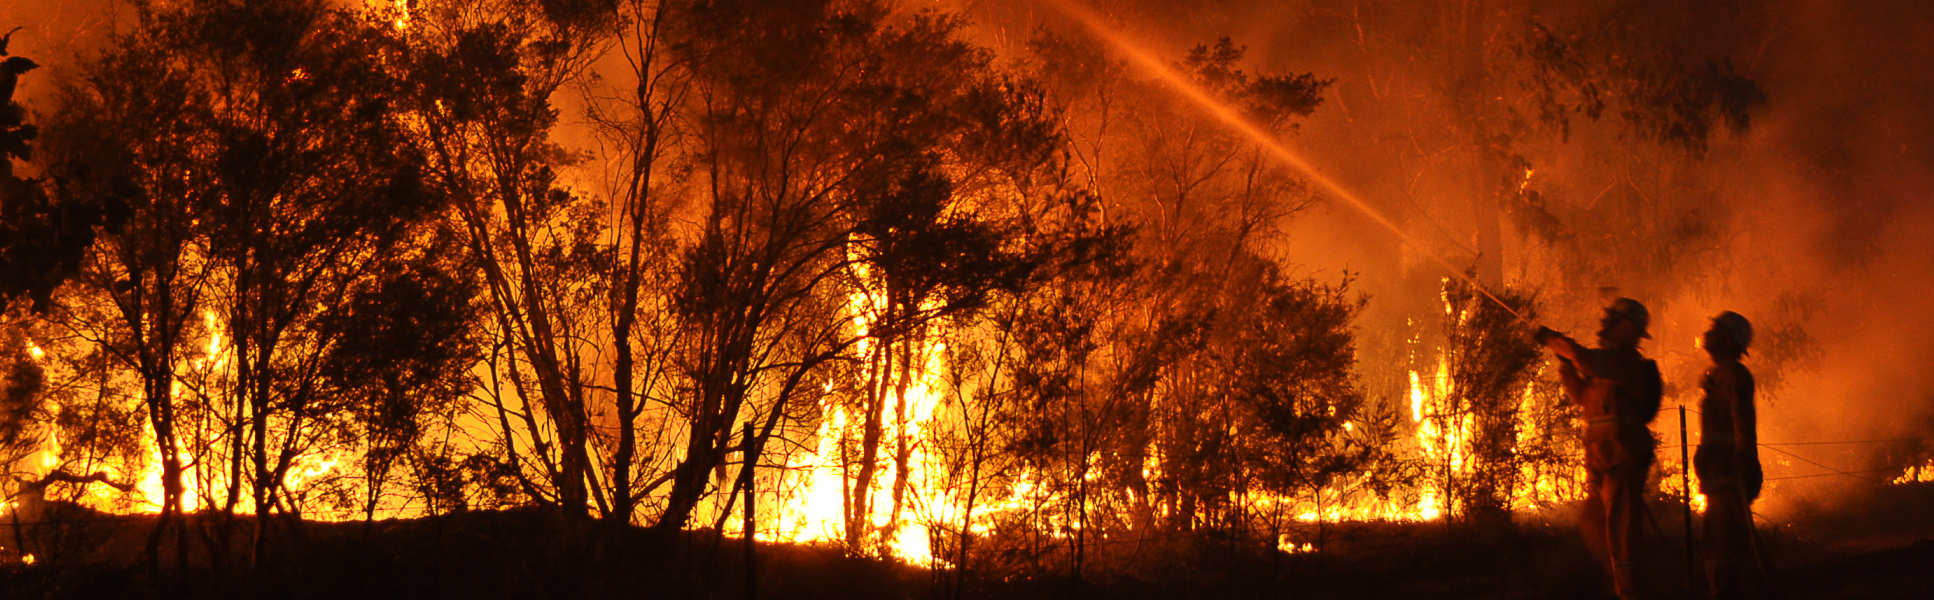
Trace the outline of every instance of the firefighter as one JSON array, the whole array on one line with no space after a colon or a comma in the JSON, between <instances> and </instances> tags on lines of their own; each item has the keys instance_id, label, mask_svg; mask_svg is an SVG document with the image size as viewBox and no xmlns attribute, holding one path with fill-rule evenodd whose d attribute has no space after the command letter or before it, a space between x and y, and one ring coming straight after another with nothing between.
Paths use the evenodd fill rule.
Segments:
<instances>
[{"instance_id":1,"label":"firefighter","mask_svg":"<svg viewBox=\"0 0 1934 600\"><path fill-rule=\"evenodd\" d=\"M1748 320L1730 310L1716 316L1700 343L1713 362L1700 383L1704 393L1700 408L1701 438L1694 460L1700 488L1708 500L1703 529L1705 560L1710 592L1712 598L1741 598L1752 552L1751 502L1758 496L1763 478L1757 452L1754 380L1751 371L1740 363L1753 337Z\"/></svg>"},{"instance_id":2,"label":"firefighter","mask_svg":"<svg viewBox=\"0 0 1934 600\"><path fill-rule=\"evenodd\" d=\"M1587 543L1599 557L1620 599L1635 596L1633 550L1643 513L1643 489L1654 458L1656 442L1647 426L1659 410L1663 386L1656 363L1640 354L1637 344L1648 336L1649 315L1644 306L1631 298L1619 298L1606 308L1597 333L1599 348L1586 348L1569 337L1541 326L1534 338L1558 358L1561 383L1568 397L1579 406L1581 418L1585 421L1584 441L1587 472L1587 494L1579 525Z\"/></svg>"}]
</instances>

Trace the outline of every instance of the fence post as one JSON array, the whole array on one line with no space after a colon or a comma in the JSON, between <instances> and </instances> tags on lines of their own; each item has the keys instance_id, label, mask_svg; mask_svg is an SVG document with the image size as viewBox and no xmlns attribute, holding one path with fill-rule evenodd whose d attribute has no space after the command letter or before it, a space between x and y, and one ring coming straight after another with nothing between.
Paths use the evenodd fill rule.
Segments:
<instances>
[{"instance_id":1,"label":"fence post","mask_svg":"<svg viewBox=\"0 0 1934 600\"><path fill-rule=\"evenodd\" d=\"M1682 404L1678 409L1681 446L1682 505L1684 520L1686 566L1689 598L1698 597L1698 582L1694 552L1692 513L1690 506L1690 489L1686 409Z\"/></svg>"},{"instance_id":2,"label":"fence post","mask_svg":"<svg viewBox=\"0 0 1934 600\"><path fill-rule=\"evenodd\" d=\"M742 533L744 548L746 599L751 600L756 598L757 567L756 561L755 494L756 473L755 468L759 452L755 443L753 422L748 421L744 426L742 475L744 479L744 508Z\"/></svg>"}]
</instances>

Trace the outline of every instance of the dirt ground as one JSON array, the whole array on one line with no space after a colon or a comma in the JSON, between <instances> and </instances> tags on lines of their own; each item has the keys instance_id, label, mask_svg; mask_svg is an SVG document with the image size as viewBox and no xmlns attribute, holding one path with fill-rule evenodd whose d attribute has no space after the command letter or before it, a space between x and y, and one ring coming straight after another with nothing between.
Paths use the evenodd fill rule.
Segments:
<instances>
[{"instance_id":1,"label":"dirt ground","mask_svg":"<svg viewBox=\"0 0 1934 600\"><path fill-rule=\"evenodd\" d=\"M309 524L284 532L255 570L221 566L244 564L253 546L236 538L227 557L192 555L186 568L168 559L153 567L141 559L153 518L74 514L64 529L30 528L22 539L41 548L35 564L0 567L0 598L464 598L745 598L743 546L699 531L669 540L632 527L621 530L534 513L510 512L364 524ZM763 543L759 550L757 596L774 598L1608 598L1600 576L1563 515L1523 515L1510 527L1426 524L1344 524L1298 533L1321 543L1317 553L1287 555L1247 542L1199 538L1144 541L1095 556L1078 581L1061 568L1029 575L930 571L884 561L846 557L837 548ZM1934 486L1913 486L1870 495L1851 505L1760 527L1768 598L1934 598ZM1682 519L1675 505L1654 506L1657 528L1649 527L1642 570L1653 598L1689 598ZM11 527L0 527L9 552L14 546Z\"/></svg>"}]
</instances>

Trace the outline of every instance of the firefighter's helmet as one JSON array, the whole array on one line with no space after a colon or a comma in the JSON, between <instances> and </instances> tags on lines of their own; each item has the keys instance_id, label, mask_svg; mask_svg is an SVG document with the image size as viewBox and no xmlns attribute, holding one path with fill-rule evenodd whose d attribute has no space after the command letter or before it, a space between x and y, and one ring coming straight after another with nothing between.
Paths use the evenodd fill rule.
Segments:
<instances>
[{"instance_id":1,"label":"firefighter's helmet","mask_svg":"<svg viewBox=\"0 0 1934 600\"><path fill-rule=\"evenodd\" d=\"M1725 311L1714 317L1712 329L1719 335L1720 341L1730 344L1743 355L1751 342L1753 334L1749 321L1743 316L1731 311Z\"/></svg>"},{"instance_id":2,"label":"firefighter's helmet","mask_svg":"<svg viewBox=\"0 0 1934 600\"><path fill-rule=\"evenodd\" d=\"M1615 300L1605 310L1604 323L1608 325L1614 322L1622 320L1630 321L1637 327L1641 338L1650 338L1649 331L1649 311L1639 302L1631 298L1621 297Z\"/></svg>"}]
</instances>

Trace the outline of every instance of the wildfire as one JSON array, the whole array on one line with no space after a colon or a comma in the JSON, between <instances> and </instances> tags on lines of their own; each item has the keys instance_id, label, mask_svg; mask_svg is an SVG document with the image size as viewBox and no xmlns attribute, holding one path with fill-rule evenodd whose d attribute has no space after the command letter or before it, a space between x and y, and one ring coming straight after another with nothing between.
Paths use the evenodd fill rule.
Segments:
<instances>
[{"instance_id":1,"label":"wildfire","mask_svg":"<svg viewBox=\"0 0 1934 600\"><path fill-rule=\"evenodd\" d=\"M959 519L955 494L937 479L944 468L929 448L936 414L945 393L941 376L946 345L933 337L913 342L905 390L905 411L889 410L882 423L882 440L908 440L908 466L905 482L892 480L900 476L888 459L880 468L886 479L857 492L867 496L869 510L864 522L875 530L892 535L883 542L893 556L914 565L931 565L934 560L929 523L949 523ZM761 539L790 542L828 542L840 540L846 528L845 515L849 504L848 471L854 467L841 452L843 443L856 439L859 416L851 415L838 397L828 394L813 453L793 457L788 463L787 473L802 472L807 475L785 487L782 511L775 526L754 533ZM867 336L876 320L887 310L887 299L880 293L862 290L849 296L849 309L858 335ZM857 352L864 357L877 350L874 338L862 337ZM899 515L894 514L893 488L905 489ZM864 281L871 275L863 265L855 267L855 276ZM876 375L882 377L893 370L882 367Z\"/></svg>"},{"instance_id":2,"label":"wildfire","mask_svg":"<svg viewBox=\"0 0 1934 600\"><path fill-rule=\"evenodd\" d=\"M399 31L409 29L412 21L412 8L415 3L415 0L388 0L386 8L379 6L378 11L385 16L394 15L390 20L391 25Z\"/></svg>"},{"instance_id":3,"label":"wildfire","mask_svg":"<svg viewBox=\"0 0 1934 600\"><path fill-rule=\"evenodd\" d=\"M1278 537L1277 551L1287 554L1296 554L1312 553L1317 550L1312 543L1306 542L1299 543L1292 540L1285 534Z\"/></svg>"},{"instance_id":4,"label":"wildfire","mask_svg":"<svg viewBox=\"0 0 1934 600\"><path fill-rule=\"evenodd\" d=\"M1263 507L1280 508L1296 522L1392 521L1411 522L1444 519L1452 509L1447 483L1471 476L1478 466L1471 452L1476 420L1469 412L1452 410L1454 386L1447 352L1438 352L1432 369L1410 371L1408 394L1415 460L1436 472L1414 483L1410 494L1388 499L1353 492L1348 481L1322 489L1306 499L1253 494L1245 500ZM940 421L945 346L930 340L913 348L905 419L885 419L883 439L908 438L910 451L903 511L896 526L891 497L896 472L886 468L881 482L862 492L871 499L867 525L892 537L879 542L895 557L916 565L933 565L950 559L933 555L932 524L959 524L962 499L940 479L944 470L931 442ZM768 518L755 534L761 540L791 542L837 542L843 537L852 465L841 444L853 441L862 416L851 413L843 402L828 398L811 451L788 458L776 518ZM1583 477L1571 472L1552 472L1526 465L1508 499L1512 509L1553 504L1581 496ZM975 518L964 526L971 535L986 535L1000 516L1041 505L1050 493L1036 483L1033 472L1021 472L1003 496L976 502ZM855 327L864 333L885 307L883 299L868 293L855 293L849 301ZM1526 443L1538 397L1534 384L1527 384L1519 395L1519 443ZM1276 548L1285 553L1317 552L1316 546L1278 533ZM1058 515L1045 515L1050 535L1061 538L1079 529L1079 523L1063 522ZM1144 461L1144 478L1160 477L1158 449L1150 447ZM872 349L870 340L861 345L862 356ZM1344 422L1344 431L1356 431L1356 423ZM1456 316L1454 307L1446 306L1447 313Z\"/></svg>"},{"instance_id":5,"label":"wildfire","mask_svg":"<svg viewBox=\"0 0 1934 600\"><path fill-rule=\"evenodd\" d=\"M58 427L47 429L37 451L28 458L38 477L65 469L103 475L106 482L82 484L76 489L65 483L54 484L72 492L61 492L61 498L98 511L131 514L158 514L164 506L166 485L161 450L148 426L140 428L139 446L146 450L137 461L105 460L75 454L80 450L68 448ZM202 324L205 339L194 346L200 355L184 357L177 368L180 375L171 383L171 392L176 398L198 395L220 397L225 387L208 383L220 381L232 363L234 349L215 311L203 311ZM189 514L206 509L210 499L229 487L229 474L207 456L198 456L195 449L218 446L217 439L184 439L176 454L181 471L182 511ZM327 452L298 454L287 472L286 489L297 510L305 497L313 496L311 488L347 475L346 470L355 463L346 449L335 449ZM353 512L305 512L303 517L314 520L341 520L360 516ZM26 351L36 360L45 360L49 353L29 340ZM236 509L244 513L256 511L251 497L237 498ZM15 502L0 505L0 514L18 508ZM385 513L399 513L402 507L386 507ZM45 493L50 500L56 495L51 488ZM199 377L201 384L184 383Z\"/></svg>"},{"instance_id":6,"label":"wildfire","mask_svg":"<svg viewBox=\"0 0 1934 600\"><path fill-rule=\"evenodd\" d=\"M1930 459L1924 464L1909 467L1899 476L1890 481L1892 485L1902 485L1916 483L1925 483L1934 482L1934 459Z\"/></svg>"},{"instance_id":7,"label":"wildfire","mask_svg":"<svg viewBox=\"0 0 1934 600\"><path fill-rule=\"evenodd\" d=\"M784 467L758 487L776 501L758 507L756 539L798 543L844 543L854 493L867 497L866 544L913 565L934 566L954 559L935 555L937 534L964 528L968 535L985 536L1003 519L1053 503L1058 493L1031 471L1016 473L1003 489L991 489L974 500L973 519L966 523L964 491L952 483L936 437L952 425L943 400L949 393L944 335L895 340L912 348L885 353L892 368L878 367L872 377L891 377L907 361L904 411L897 406L897 379L881 426L885 449L877 466L881 474L867 490L850 490L857 455L852 451L865 420L829 382L810 450L787 455ZM1452 483L1468 479L1480 465L1472 452L1477 423L1470 410L1456 410L1450 353L1442 348L1420 368L1407 371L1409 419L1414 428L1406 444L1412 461L1425 466L1426 475L1389 498L1361 492L1350 478L1300 498L1253 494L1233 499L1275 511L1298 523L1382 521L1412 522L1441 520L1456 511ZM165 489L160 453L149 432L144 432L145 455L139 465L104 466L110 480L131 482L134 491L125 494L108 486L88 486L79 502L104 511L155 513L161 509ZM184 358L182 372L203 378L204 384L186 387L177 379L176 394L222 394L223 386L204 383L220 379L232 363L234 349L217 314L204 312L197 354ZM286 500L299 510L312 493L305 490L352 475L358 461L345 450L297 456L288 473ZM1512 510L1544 505L1579 497L1581 476L1525 466L1508 498ZM180 450L184 512L202 511L228 484L228 474L186 447ZM888 308L884 294L874 290L850 293L847 306L862 357L876 354L876 340L866 337ZM1528 383L1519 394L1518 444L1540 425L1531 420L1540 398ZM1053 511L1038 517L1048 536L1065 539L1081 529L1082 522ZM38 461L44 471L57 469L64 457L59 435L49 435ZM1317 553L1317 545L1278 533L1275 548L1286 554ZM1143 458L1143 478L1153 481L1162 477L1160 449L1151 444ZM305 518L328 520L358 517L356 513L303 510ZM907 439L906 473L895 467L894 440ZM1911 474L1923 481L1934 480L1934 463ZM1470 318L1446 302L1446 319ZM256 511L251 498L239 498L237 510ZM1346 420L1339 429L1355 433L1365 425ZM28 352L39 360L47 354L29 341ZM856 266L855 277L866 282L871 274ZM893 489L905 490L896 512ZM199 448L217 444L201 439Z\"/></svg>"}]
</instances>

